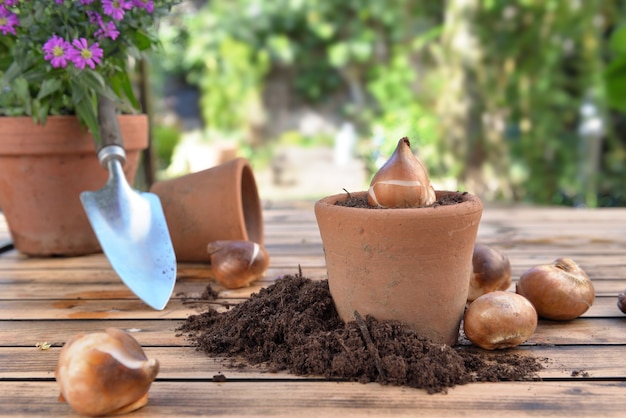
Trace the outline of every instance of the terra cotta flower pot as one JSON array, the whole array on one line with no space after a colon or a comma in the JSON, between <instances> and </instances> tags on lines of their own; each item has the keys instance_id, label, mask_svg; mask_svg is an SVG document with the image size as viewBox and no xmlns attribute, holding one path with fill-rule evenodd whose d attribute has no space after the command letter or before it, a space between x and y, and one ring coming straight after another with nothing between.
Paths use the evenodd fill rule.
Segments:
<instances>
[{"instance_id":1,"label":"terra cotta flower pot","mask_svg":"<svg viewBox=\"0 0 626 418\"><path fill-rule=\"evenodd\" d=\"M150 190L160 198L176 255L177 261L210 261L207 246L210 242L220 240L243 240L263 244L263 228L262 209L253 172L247 160L242 158L238 158L209 169L154 183Z\"/></svg>"},{"instance_id":2,"label":"terra cotta flower pot","mask_svg":"<svg viewBox=\"0 0 626 418\"><path fill-rule=\"evenodd\" d=\"M380 320L399 320L434 342L452 345L456 343L467 297L472 264L473 249L482 212L482 203L476 196L462 193L462 203L421 208L383 209L345 207L334 203L348 199L346 194L324 197L315 204L315 212L324 248L330 291L339 314L344 321L353 320L355 310L363 316L370 315ZM445 194L458 192L437 191L437 199ZM351 194L355 196L364 196L365 192Z\"/></svg>"},{"instance_id":3,"label":"terra cotta flower pot","mask_svg":"<svg viewBox=\"0 0 626 418\"><path fill-rule=\"evenodd\" d=\"M0 117L0 207L4 212L14 245L20 252L33 256L71 256L82 255L101 251L100 246L86 215L79 197L81 192L88 190L98 190L105 186L109 173L98 161L93 138L74 116L49 116L45 125L35 124L30 117L5 117ZM127 156L124 171L128 182L132 185L137 169L141 150L146 148L148 141L147 115L124 115L118 117Z\"/></svg>"}]
</instances>

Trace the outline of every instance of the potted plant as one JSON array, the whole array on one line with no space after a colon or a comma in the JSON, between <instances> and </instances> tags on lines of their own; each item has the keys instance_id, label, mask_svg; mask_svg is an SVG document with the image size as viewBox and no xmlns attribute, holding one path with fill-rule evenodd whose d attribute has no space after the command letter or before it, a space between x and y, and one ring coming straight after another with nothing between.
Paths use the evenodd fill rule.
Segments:
<instances>
[{"instance_id":1,"label":"potted plant","mask_svg":"<svg viewBox=\"0 0 626 418\"><path fill-rule=\"evenodd\" d=\"M123 114L119 120L127 154L124 170L128 180L132 184L139 160L139 153L148 143L148 121L146 115L137 114L140 107L131 82L134 65L144 52L156 48L158 41L155 32L157 20L171 11L177 0L2 0L0 4L0 101L0 207L4 213L16 248L29 255L78 255L101 251L78 197L81 191L101 189L107 181L107 170L99 165L94 144L99 140L97 113L98 96L114 100Z\"/></svg>"},{"instance_id":2,"label":"potted plant","mask_svg":"<svg viewBox=\"0 0 626 418\"><path fill-rule=\"evenodd\" d=\"M431 185L426 169L411 151L409 139L402 138L393 154L373 178L368 191L326 197L315 203L315 213L324 247L330 293L340 316L345 322L354 319L357 311L361 316L370 315L380 320L392 319L401 321L432 341L452 345L457 342L460 325L467 299L472 266L472 255L482 211L482 202L475 196L466 192L435 191Z\"/></svg>"}]
</instances>

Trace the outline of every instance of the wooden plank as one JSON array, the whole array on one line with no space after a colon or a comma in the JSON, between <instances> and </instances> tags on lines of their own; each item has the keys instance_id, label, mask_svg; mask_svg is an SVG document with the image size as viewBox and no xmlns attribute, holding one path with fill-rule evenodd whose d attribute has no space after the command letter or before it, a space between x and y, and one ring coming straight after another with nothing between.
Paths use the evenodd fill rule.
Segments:
<instances>
[{"instance_id":1,"label":"wooden plank","mask_svg":"<svg viewBox=\"0 0 626 418\"><path fill-rule=\"evenodd\" d=\"M91 255L82 257L54 258L26 258L20 255L16 255L14 250L0 256L0 270L16 271L17 270L38 270L40 271L55 270L89 269L101 271L112 271L110 264L102 254ZM305 250L301 250L299 254L270 253L270 266L273 268L292 268L297 269L298 265L317 267L324 266L325 264L323 252L320 247L318 254L313 254ZM204 268L210 268L207 263Z\"/></svg>"},{"instance_id":2,"label":"wooden plank","mask_svg":"<svg viewBox=\"0 0 626 418\"><path fill-rule=\"evenodd\" d=\"M101 270L97 269L76 267L71 269L0 269L0 286L7 284L18 286L24 284L36 284L42 286L48 285L52 287L62 284L87 285L91 284L110 285L122 283L120 279L112 269ZM178 267L177 282L187 281L209 282L213 276L209 265L184 265ZM299 266L281 267L274 267L270 266L265 273L265 280L272 281L283 275L296 274ZM326 267L302 267L303 275L308 277L326 275Z\"/></svg>"},{"instance_id":3,"label":"wooden plank","mask_svg":"<svg viewBox=\"0 0 626 418\"><path fill-rule=\"evenodd\" d=\"M182 319L192 314L198 313L205 309L206 304L195 303L191 305L180 299L171 299L164 311L155 311L138 299L87 300L77 299L58 299L58 295L51 295L52 300L30 300L0 301L0 319L14 320L59 319L72 319L76 320L89 319ZM220 308L219 304L215 302L214 306Z\"/></svg>"},{"instance_id":4,"label":"wooden plank","mask_svg":"<svg viewBox=\"0 0 626 418\"><path fill-rule=\"evenodd\" d=\"M59 294L53 294L49 296L54 300L23 299L19 300L0 300L0 319L17 320L52 319L183 319L190 315L203 311L209 303L220 310L224 310L223 305L241 302L237 299L219 299L214 302L206 302L173 298L169 302L165 310L157 311L150 308L138 299L65 299ZM587 318L621 316L622 314L616 306L617 299L613 297L597 297L593 305L582 317Z\"/></svg>"},{"instance_id":5,"label":"wooden plank","mask_svg":"<svg viewBox=\"0 0 626 418\"><path fill-rule=\"evenodd\" d=\"M186 346L191 344L175 330L183 323L183 319L137 319L113 318L111 319L58 320L28 320L14 321L6 320L0 321L0 347L34 347L36 343L46 341L60 347L71 336L78 333L98 331L111 326L129 331L144 346ZM572 321L563 322L540 320L536 332L525 344L529 346L580 346L600 344L607 345L626 345L626 317L622 318L582 318Z\"/></svg>"},{"instance_id":6,"label":"wooden plank","mask_svg":"<svg viewBox=\"0 0 626 418\"><path fill-rule=\"evenodd\" d=\"M137 297L118 279L113 277L111 282L92 278L87 279L83 273L69 274L64 274L56 280L52 273L48 279L40 280L41 273L28 273L20 275L20 279L15 278L9 279L0 277L0 300L31 299L50 299L51 295L57 295L65 299L106 299L110 298L121 299L134 299ZM282 273L267 277L247 287L239 289L225 289L209 277L179 278L175 286L173 294L174 298L199 298L209 285L223 299L237 299L248 296L272 284L282 276L296 273L296 269L284 269ZM593 280L596 296L614 297L626 290L626 278L624 279L597 279ZM303 268L303 275L313 280L322 280L326 278L326 269L312 268ZM515 280L508 290L515 291ZM277 273L281 271L277 269L272 271Z\"/></svg>"},{"instance_id":7,"label":"wooden plank","mask_svg":"<svg viewBox=\"0 0 626 418\"><path fill-rule=\"evenodd\" d=\"M536 357L543 360L544 369L538 372L538 376L543 379L583 380L588 379L622 379L626 374L626 365L623 360L624 354L624 346L611 346L591 345L578 347L571 346L561 347L538 347L526 346L504 352ZM191 347L186 346L174 347L158 347L143 347L147 357L159 360L160 366L159 378L171 380L179 379L188 380L210 380L214 375L221 374L229 379L302 380L303 376L297 376L284 371L277 372L261 365L249 365L238 360L217 356L210 356ZM32 347L0 347L0 380L13 379L47 379L53 377L61 347L57 346L44 350Z\"/></svg>"},{"instance_id":8,"label":"wooden plank","mask_svg":"<svg viewBox=\"0 0 626 418\"><path fill-rule=\"evenodd\" d=\"M63 345L67 339L76 334L90 332L101 331L109 327L119 328L131 333L142 346L186 346L190 343L183 337L178 337L176 329L182 324L182 320L165 320L161 319L149 320L110 319L104 320L94 319L96 320L48 320L0 321L0 346L7 347L21 347L34 348L37 342L47 342L59 347Z\"/></svg>"},{"instance_id":9,"label":"wooden plank","mask_svg":"<svg viewBox=\"0 0 626 418\"><path fill-rule=\"evenodd\" d=\"M102 257L86 259L84 263L75 258L60 260L5 260L0 263L0 283L25 279L42 279L42 275L48 280L71 279L89 281L97 280L120 281L106 260ZM626 285L626 259L624 255L626 248L614 254L586 254L575 257L562 251L556 251L551 254L538 251L526 254L515 254L507 251L503 251L510 260L512 268L512 278L517 279L529 268L542 264L548 264L560 256L568 256L578 263L592 279L611 279L622 280ZM309 250L297 255L292 249L291 252L270 255L270 265L265 277L271 278L284 274L292 274L298 271L298 265L304 270L314 270L316 275L325 272L325 259L322 251L318 254L312 254ZM211 276L210 264L180 264L178 268L178 278L206 278Z\"/></svg>"},{"instance_id":10,"label":"wooden plank","mask_svg":"<svg viewBox=\"0 0 626 418\"><path fill-rule=\"evenodd\" d=\"M140 418L216 416L229 417L241 416L304 417L334 416L351 417L370 416L385 417L414 416L445 417L454 416L475 417L496 416L519 417L553 416L566 417L621 417L626 407L626 382L510 382L469 384L451 389L447 394L427 395L425 391L373 384L322 382L312 381L277 381L270 384L266 381L234 382L171 382L158 380L150 388L148 406L132 413L133 417ZM58 390L55 381L0 382L0 417L76 417L67 404L58 402Z\"/></svg>"}]
</instances>

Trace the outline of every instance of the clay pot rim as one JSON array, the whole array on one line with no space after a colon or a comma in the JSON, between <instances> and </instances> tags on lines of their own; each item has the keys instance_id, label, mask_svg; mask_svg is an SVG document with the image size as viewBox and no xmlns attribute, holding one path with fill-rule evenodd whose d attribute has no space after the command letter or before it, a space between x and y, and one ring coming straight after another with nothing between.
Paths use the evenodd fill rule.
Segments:
<instances>
[{"instance_id":1,"label":"clay pot rim","mask_svg":"<svg viewBox=\"0 0 626 418\"><path fill-rule=\"evenodd\" d=\"M0 155L8 156L19 155L41 155L75 153L91 154L96 155L95 143L87 128L82 126L75 115L49 115L45 124L36 124L31 116L0 116L0 129L3 135L3 139L0 143ZM148 128L148 115L144 113L130 114L118 115L124 148L128 150L144 150L148 145L149 140L147 135L136 135L137 132L146 132ZM46 140L42 140L45 134Z\"/></svg>"},{"instance_id":2,"label":"clay pot rim","mask_svg":"<svg viewBox=\"0 0 626 418\"><path fill-rule=\"evenodd\" d=\"M337 194L324 197L316 202L315 206L319 208L323 206L328 211L344 212L349 211L367 211L370 218L376 219L386 218L392 215L401 218L413 218L417 216L442 217L448 217L458 215L464 213L471 213L477 211L482 211L483 207L481 200L476 196L470 193L465 192L436 190L437 199L446 194L461 194L463 201L457 204L415 208L394 208L390 209L374 208L363 208L343 206L334 204L337 202L345 202L348 198L348 193ZM367 195L367 191L349 193L354 197L363 197Z\"/></svg>"}]
</instances>

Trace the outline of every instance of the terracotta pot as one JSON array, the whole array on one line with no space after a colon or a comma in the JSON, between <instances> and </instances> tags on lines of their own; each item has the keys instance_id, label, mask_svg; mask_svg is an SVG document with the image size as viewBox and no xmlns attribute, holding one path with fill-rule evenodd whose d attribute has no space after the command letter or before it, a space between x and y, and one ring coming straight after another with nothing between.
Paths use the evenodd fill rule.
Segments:
<instances>
[{"instance_id":1,"label":"terracotta pot","mask_svg":"<svg viewBox=\"0 0 626 418\"><path fill-rule=\"evenodd\" d=\"M370 315L380 320L393 319L405 323L421 335L439 343L456 344L467 297L472 264L473 249L482 212L482 203L475 195L465 194L461 203L427 208L401 209L375 209L344 207L334 203L348 199L346 194L323 198L315 204L315 213L323 242L330 290L340 317L345 321L353 320L355 310L363 316ZM457 192L437 191L438 198L444 194ZM352 196L365 196L364 191Z\"/></svg>"},{"instance_id":2,"label":"terracotta pot","mask_svg":"<svg viewBox=\"0 0 626 418\"><path fill-rule=\"evenodd\" d=\"M0 130L2 137L0 144L0 207L5 215L15 247L23 253L34 256L48 256L52 255L69 256L82 255L102 251L89 223L79 198L80 192L88 190L98 190L105 186L109 173L99 164L93 139L74 116L49 116L45 125L36 125L30 117L0 117ZM146 148L148 143L148 123L146 115L125 115L119 117L122 135L127 153L127 161L123 167L129 183L133 183L139 162L140 150Z\"/></svg>"},{"instance_id":3,"label":"terracotta pot","mask_svg":"<svg viewBox=\"0 0 626 418\"><path fill-rule=\"evenodd\" d=\"M171 179L154 183L150 190L160 197L176 256L178 261L209 261L210 257L207 251L208 243L219 240L245 240L263 244L263 226L262 209L253 172L247 160L240 157L212 168Z\"/></svg>"}]
</instances>

